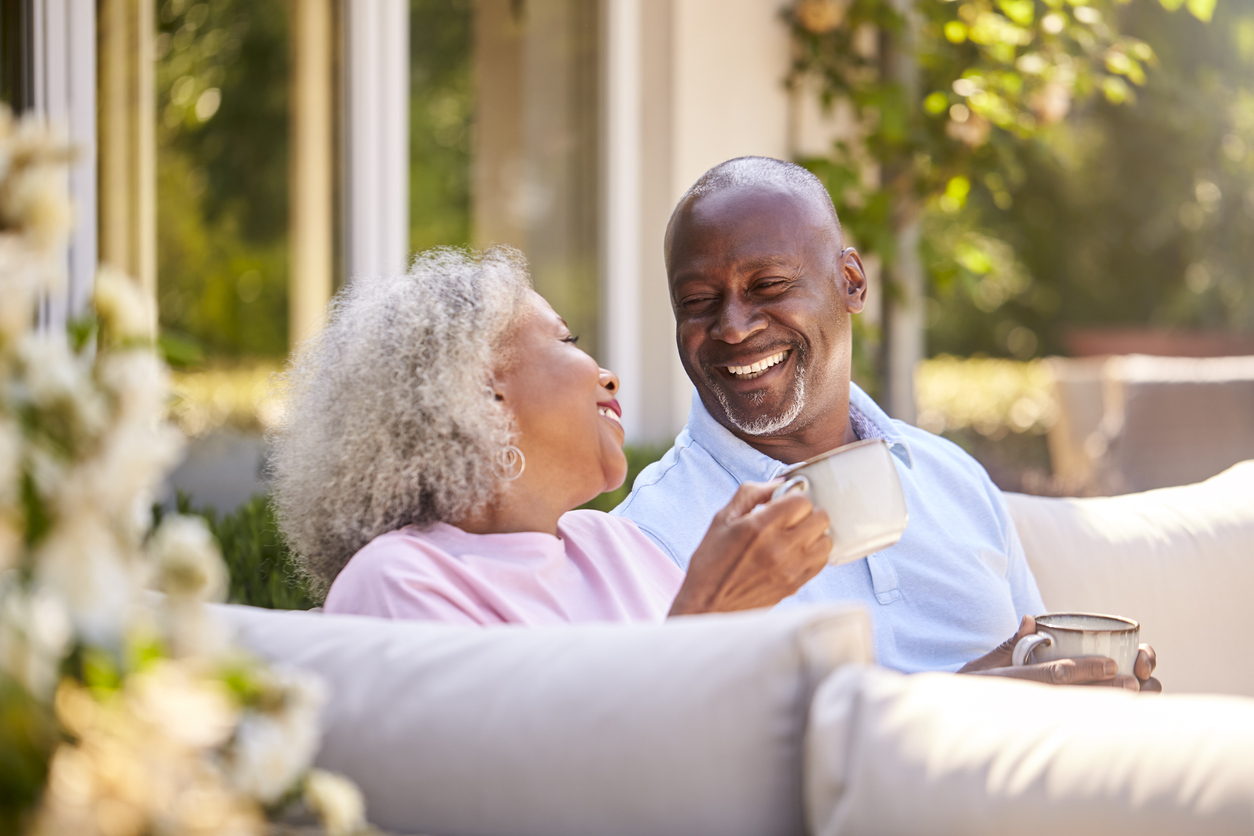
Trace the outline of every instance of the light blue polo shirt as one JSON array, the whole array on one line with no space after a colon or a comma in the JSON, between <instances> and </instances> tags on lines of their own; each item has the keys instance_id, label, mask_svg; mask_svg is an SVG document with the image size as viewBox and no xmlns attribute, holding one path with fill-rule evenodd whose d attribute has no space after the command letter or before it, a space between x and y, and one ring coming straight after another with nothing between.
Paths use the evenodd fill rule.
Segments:
<instances>
[{"instance_id":1,"label":"light blue polo shirt","mask_svg":"<svg viewBox=\"0 0 1254 836\"><path fill-rule=\"evenodd\" d=\"M904 491L910 519L900 542L863 560L827 568L779 606L821 602L861 602L872 615L879 664L901 671L954 670L994 648L1013 635L1022 616L1046 611L1002 494L976 461L951 442L889 417L856 385L851 384L850 408L855 430L861 437L880 436L888 440ZM664 457L641 472L626 500L611 513L631 519L685 570L714 515L728 503L741 482L773 479L786 466L749 446L711 418L694 389L688 423Z\"/></svg>"}]
</instances>

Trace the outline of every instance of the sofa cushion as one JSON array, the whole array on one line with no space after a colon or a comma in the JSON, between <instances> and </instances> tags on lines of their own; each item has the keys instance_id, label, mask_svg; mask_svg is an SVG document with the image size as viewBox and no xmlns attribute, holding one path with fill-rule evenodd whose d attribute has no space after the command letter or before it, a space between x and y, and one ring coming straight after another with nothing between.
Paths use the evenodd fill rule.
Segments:
<instances>
[{"instance_id":1,"label":"sofa cushion","mask_svg":"<svg viewBox=\"0 0 1254 836\"><path fill-rule=\"evenodd\" d=\"M895 834L928 834L932 836L1043 836L1127 833L1142 836L1248 834L1254 831L1254 699L1221 696L1145 695L1107 688L1054 687L1009 680L939 674L902 675L880 669L847 667L827 680L815 695L806 742L806 802L811 832L817 836Z\"/></svg>"},{"instance_id":2,"label":"sofa cushion","mask_svg":"<svg viewBox=\"0 0 1254 836\"><path fill-rule=\"evenodd\" d=\"M324 740L317 764L352 777L364 789L371 821L399 833L544 835L659 834L761 835L802 833L801 742L812 692L825 675L844 663L870 661L869 621L861 610L824 608L677 619L664 625L591 625L551 628L477 628L223 606L216 612L237 629L244 644L268 659L316 672L327 680L331 694L323 719Z\"/></svg>"},{"instance_id":3,"label":"sofa cushion","mask_svg":"<svg viewBox=\"0 0 1254 836\"><path fill-rule=\"evenodd\" d=\"M1242 463L1202 483L1117 497L1060 499L1007 494L1006 499L1047 607L1055 611L1111 612L1140 620L1143 640L1153 645L1159 655L1158 675L1167 691L1228 693L1254 696L1254 666L1245 663L1248 653L1241 644L1254 578L1254 461Z\"/></svg>"}]
</instances>

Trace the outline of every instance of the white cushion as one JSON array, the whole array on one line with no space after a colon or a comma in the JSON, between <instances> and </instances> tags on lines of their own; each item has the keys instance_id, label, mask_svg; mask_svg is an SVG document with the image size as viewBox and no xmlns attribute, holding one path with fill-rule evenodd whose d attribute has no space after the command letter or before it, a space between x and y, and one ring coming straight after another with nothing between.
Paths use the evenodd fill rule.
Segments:
<instances>
[{"instance_id":1,"label":"white cushion","mask_svg":"<svg viewBox=\"0 0 1254 836\"><path fill-rule=\"evenodd\" d=\"M347 774L362 786L372 822L394 831L519 836L662 834L736 836L802 833L801 744L809 701L820 680L842 663L871 660L869 622L861 610L824 608L679 619L664 625L592 625L556 628L474 628L304 613L283 613L228 606L217 610L261 656L320 673L331 688L319 765Z\"/></svg>"},{"instance_id":2,"label":"white cushion","mask_svg":"<svg viewBox=\"0 0 1254 836\"><path fill-rule=\"evenodd\" d=\"M1167 691L1228 693L1254 696L1254 670L1245 641L1250 600L1254 587L1254 463L1244 462L1202 483L1117 497L1077 499L1059 499L1007 494L1006 499L1047 607L1054 611L1090 611L1124 615L1141 621L1142 640L1154 645L1159 661L1158 675Z\"/></svg>"},{"instance_id":3,"label":"white cushion","mask_svg":"<svg viewBox=\"0 0 1254 836\"><path fill-rule=\"evenodd\" d=\"M1203 836L1254 833L1254 699L1218 696L1142 695L1107 688L1053 687L1016 681L940 674L902 675L880 669L847 667L830 677L815 695L806 742L806 805L811 832L817 836L899 834L938 836L1047 836L1126 833L1141 836Z\"/></svg>"}]
</instances>

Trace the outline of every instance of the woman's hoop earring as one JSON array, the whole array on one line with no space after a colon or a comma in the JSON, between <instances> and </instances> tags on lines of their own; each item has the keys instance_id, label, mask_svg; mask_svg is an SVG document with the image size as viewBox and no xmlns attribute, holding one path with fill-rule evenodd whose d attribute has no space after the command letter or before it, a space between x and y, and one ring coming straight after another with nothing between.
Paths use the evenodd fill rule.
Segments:
<instances>
[{"instance_id":1,"label":"woman's hoop earring","mask_svg":"<svg viewBox=\"0 0 1254 836\"><path fill-rule=\"evenodd\" d=\"M501 473L501 481L512 482L519 478L525 470L526 462L523 452L515 445L509 444L499 452L497 465Z\"/></svg>"}]
</instances>

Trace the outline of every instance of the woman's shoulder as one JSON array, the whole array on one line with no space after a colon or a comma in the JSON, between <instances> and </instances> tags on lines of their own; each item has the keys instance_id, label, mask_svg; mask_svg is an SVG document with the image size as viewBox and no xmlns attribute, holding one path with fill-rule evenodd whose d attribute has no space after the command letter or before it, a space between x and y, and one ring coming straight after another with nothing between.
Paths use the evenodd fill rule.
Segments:
<instances>
[{"instance_id":1,"label":"woman's shoulder","mask_svg":"<svg viewBox=\"0 0 1254 836\"><path fill-rule=\"evenodd\" d=\"M603 534L610 533L630 536L641 534L634 522L627 518L615 516L605 512L589 509L576 509L563 514L559 522L559 530L564 533L585 534Z\"/></svg>"},{"instance_id":2,"label":"woman's shoulder","mask_svg":"<svg viewBox=\"0 0 1254 836\"><path fill-rule=\"evenodd\" d=\"M655 553L670 561L652 540L641 531L634 521L628 518L588 509L581 509L568 512L562 516L559 522L559 531L561 535L586 547L599 545L603 547L629 550L637 554L642 552Z\"/></svg>"},{"instance_id":3,"label":"woman's shoulder","mask_svg":"<svg viewBox=\"0 0 1254 836\"><path fill-rule=\"evenodd\" d=\"M439 562L450 555L442 546L437 531L425 530L412 526L406 526L377 536L355 553L345 567L345 571L360 572L364 570L375 572L384 569L430 565L429 561ZM414 560L420 557L427 560Z\"/></svg>"}]
</instances>

